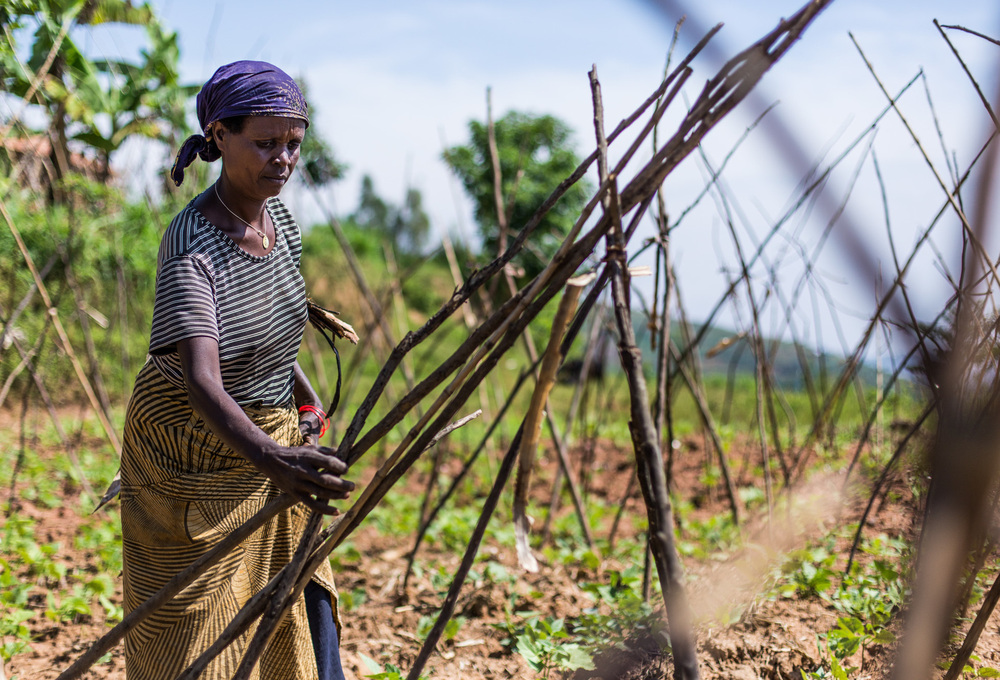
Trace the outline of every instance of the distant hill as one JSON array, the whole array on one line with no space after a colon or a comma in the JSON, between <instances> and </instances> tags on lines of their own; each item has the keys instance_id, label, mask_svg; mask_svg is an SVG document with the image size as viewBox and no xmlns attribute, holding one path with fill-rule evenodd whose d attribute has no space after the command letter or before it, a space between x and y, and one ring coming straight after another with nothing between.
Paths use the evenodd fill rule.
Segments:
<instances>
[{"instance_id":1,"label":"distant hill","mask_svg":"<svg viewBox=\"0 0 1000 680\"><path fill-rule=\"evenodd\" d=\"M699 356L705 376L725 374L732 370L745 374L753 374L756 370L754 357L747 338L732 330L718 327L709 327L699 347ZM799 353L793 343L781 342L773 354L774 375L778 385L785 389L796 390L806 387ZM839 376L845 362L845 357L827 353L819 353L807 347L802 347L803 358L814 381L818 380L823 370L831 381ZM636 340L642 349L647 362L651 363L655 359L649 349L649 328L636 316ZM876 382L876 368L864 363L858 373L865 384L874 386ZM674 322L671 329L673 340L679 346L683 345L679 324ZM768 352L772 351L773 343L768 340L765 345ZM696 334L702 326L694 325L692 333Z\"/></svg>"}]
</instances>

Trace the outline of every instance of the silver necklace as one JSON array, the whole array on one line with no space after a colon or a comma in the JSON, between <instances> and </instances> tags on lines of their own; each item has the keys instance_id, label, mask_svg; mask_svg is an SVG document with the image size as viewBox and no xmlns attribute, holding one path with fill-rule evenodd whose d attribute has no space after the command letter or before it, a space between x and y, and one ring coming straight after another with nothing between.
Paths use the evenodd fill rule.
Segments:
<instances>
[{"instance_id":1,"label":"silver necklace","mask_svg":"<svg viewBox=\"0 0 1000 680\"><path fill-rule=\"evenodd\" d=\"M263 249L267 251L269 247L269 240L265 232L255 227L249 222L244 219L237 214L222 200L217 187L217 182L213 186L213 187L218 200L223 207L232 215L237 219L246 225L254 231L261 237ZM265 211L262 206L261 215Z\"/></svg>"}]
</instances>

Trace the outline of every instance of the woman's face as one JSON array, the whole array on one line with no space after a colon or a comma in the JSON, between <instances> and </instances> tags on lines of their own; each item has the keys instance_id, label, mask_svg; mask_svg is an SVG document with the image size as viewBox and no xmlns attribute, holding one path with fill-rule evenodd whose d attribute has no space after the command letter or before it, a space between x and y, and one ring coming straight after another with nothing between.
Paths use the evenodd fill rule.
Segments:
<instances>
[{"instance_id":1,"label":"woman's face","mask_svg":"<svg viewBox=\"0 0 1000 680\"><path fill-rule=\"evenodd\" d=\"M227 180L228 188L242 194L249 199L261 200L278 195L294 169L299 157L300 147L305 135L306 126L304 121L295 118L266 116L250 116L245 121L242 131L236 134L219 125L213 135L221 154L223 165L222 173Z\"/></svg>"}]
</instances>

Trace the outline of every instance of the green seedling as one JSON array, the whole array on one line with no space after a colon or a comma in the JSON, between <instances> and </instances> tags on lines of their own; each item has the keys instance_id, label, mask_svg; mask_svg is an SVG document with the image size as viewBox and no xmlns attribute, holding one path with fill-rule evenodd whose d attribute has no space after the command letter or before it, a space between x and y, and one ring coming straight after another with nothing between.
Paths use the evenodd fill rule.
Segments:
<instances>
[{"instance_id":1,"label":"green seedling","mask_svg":"<svg viewBox=\"0 0 1000 680\"><path fill-rule=\"evenodd\" d=\"M442 639L449 642L455 638L466 620L464 616L453 616L447 623L442 634ZM439 611L429 615L423 616L418 620L417 633L418 637L425 638L429 635L440 613Z\"/></svg>"},{"instance_id":2,"label":"green seedling","mask_svg":"<svg viewBox=\"0 0 1000 680\"><path fill-rule=\"evenodd\" d=\"M517 652L524 658L532 669L541 674L542 678L548 679L553 670L570 671L594 668L592 656L583 646L570 640L571 636L565 629L563 619L546 619L534 618L527 621L515 636Z\"/></svg>"},{"instance_id":3,"label":"green seedling","mask_svg":"<svg viewBox=\"0 0 1000 680\"><path fill-rule=\"evenodd\" d=\"M389 663L385 664L384 668L375 661L366 655L359 652L359 656L369 672L370 673L363 676L372 680L403 680L408 676L399 667ZM419 680L427 680L427 676L421 675Z\"/></svg>"}]
</instances>

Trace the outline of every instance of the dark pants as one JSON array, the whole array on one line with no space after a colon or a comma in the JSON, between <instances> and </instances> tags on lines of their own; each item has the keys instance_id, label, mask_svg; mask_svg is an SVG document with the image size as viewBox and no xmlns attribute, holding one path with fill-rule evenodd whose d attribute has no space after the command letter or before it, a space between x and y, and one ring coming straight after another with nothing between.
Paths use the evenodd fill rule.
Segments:
<instances>
[{"instance_id":1,"label":"dark pants","mask_svg":"<svg viewBox=\"0 0 1000 680\"><path fill-rule=\"evenodd\" d=\"M304 591L307 614L314 651L316 656L319 680L345 680L339 653L339 643L330 596L326 590L311 580Z\"/></svg>"}]
</instances>

